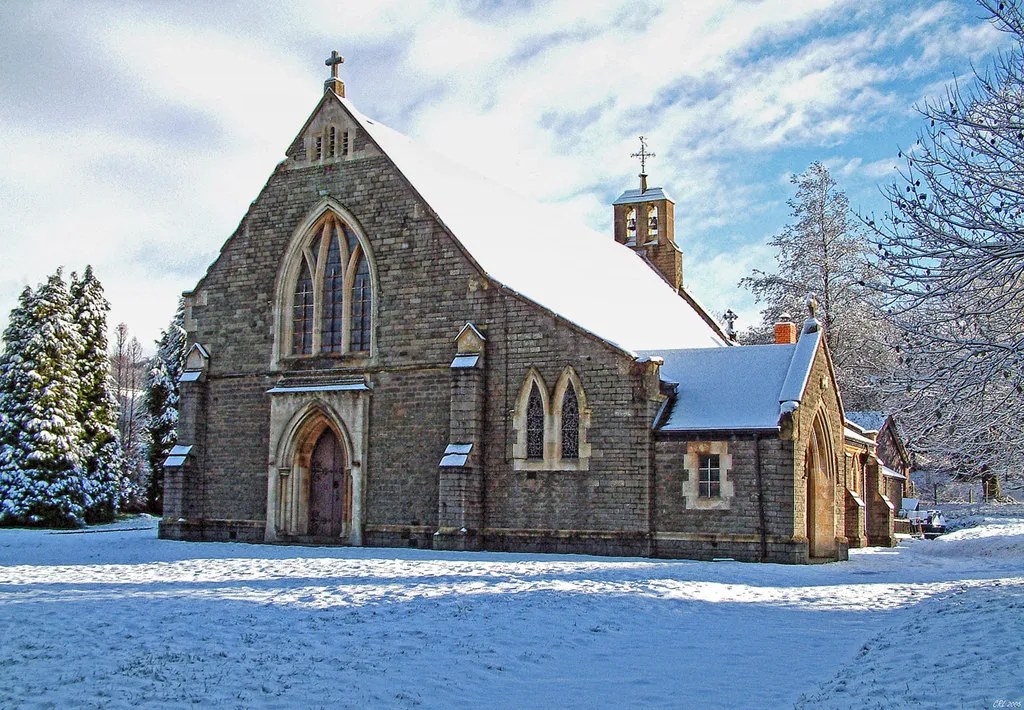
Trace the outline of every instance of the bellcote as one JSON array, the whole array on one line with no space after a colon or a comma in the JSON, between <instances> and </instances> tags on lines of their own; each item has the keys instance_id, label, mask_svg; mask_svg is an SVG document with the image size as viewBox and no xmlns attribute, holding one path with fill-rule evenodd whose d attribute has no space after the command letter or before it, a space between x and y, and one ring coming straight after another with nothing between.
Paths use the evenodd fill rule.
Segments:
<instances>
[{"instance_id":1,"label":"bellcote","mask_svg":"<svg viewBox=\"0 0 1024 710\"><path fill-rule=\"evenodd\" d=\"M674 239L674 202L661 187L646 187L646 175L642 175L641 189L626 190L613 204L614 222L614 237L616 241L631 248L649 263L674 289L679 290L682 285L682 254Z\"/></svg>"},{"instance_id":2,"label":"bellcote","mask_svg":"<svg viewBox=\"0 0 1024 710\"><path fill-rule=\"evenodd\" d=\"M647 150L647 138L639 136L640 150L630 156L641 160L640 189L627 190L613 203L614 225L614 237L616 241L632 249L642 258L678 293L682 287L682 254L674 239L674 201L659 187L649 188L647 182L646 161L657 156Z\"/></svg>"}]
</instances>

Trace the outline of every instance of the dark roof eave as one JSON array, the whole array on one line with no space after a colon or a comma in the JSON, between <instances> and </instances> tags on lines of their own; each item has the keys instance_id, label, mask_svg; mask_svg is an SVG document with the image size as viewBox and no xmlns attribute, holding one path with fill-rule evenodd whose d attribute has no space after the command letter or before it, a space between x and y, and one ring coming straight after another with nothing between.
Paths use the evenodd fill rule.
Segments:
<instances>
[{"instance_id":1,"label":"dark roof eave","mask_svg":"<svg viewBox=\"0 0 1024 710\"><path fill-rule=\"evenodd\" d=\"M705 436L718 435L722 434L732 436L738 434L747 434L768 433L779 434L782 429L778 426L766 426L760 427L746 426L744 427L718 428L693 428L659 429L653 430L654 438L676 440L690 437L695 434Z\"/></svg>"}]
</instances>

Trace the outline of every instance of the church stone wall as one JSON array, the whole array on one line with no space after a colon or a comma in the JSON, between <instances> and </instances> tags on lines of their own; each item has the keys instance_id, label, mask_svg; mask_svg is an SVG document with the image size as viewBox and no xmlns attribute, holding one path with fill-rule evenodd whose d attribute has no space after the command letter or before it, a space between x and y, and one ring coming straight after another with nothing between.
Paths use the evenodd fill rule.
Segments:
<instances>
[{"instance_id":1,"label":"church stone wall","mask_svg":"<svg viewBox=\"0 0 1024 710\"><path fill-rule=\"evenodd\" d=\"M836 559L848 559L848 541L846 537L846 497L845 488L850 474L847 470L843 424L844 419L836 383L822 342L815 356L800 406L793 414L791 429L796 457L793 468L796 477L795 498L796 514L793 521L793 536L806 540L807 491L803 459L813 437L814 416L821 410L829 426L828 433L835 460L833 475L834 498L832 509L836 554Z\"/></svg>"},{"instance_id":2,"label":"church stone wall","mask_svg":"<svg viewBox=\"0 0 1024 710\"><path fill-rule=\"evenodd\" d=\"M522 299L504 294L496 317L487 331L488 421L485 456L486 522L489 549L571 551L614 554L644 554L648 527L648 453L650 426L640 372L631 358ZM579 377L590 409L590 427L586 436L592 448L587 470L516 470L512 459L516 435L511 416L520 389L530 368L537 370L551 393L565 367L572 367Z\"/></svg>"},{"instance_id":3,"label":"church stone wall","mask_svg":"<svg viewBox=\"0 0 1024 710\"><path fill-rule=\"evenodd\" d=\"M429 546L438 522L438 463L449 440L450 364L455 352L454 338L466 322L472 322L487 336L485 433L482 448L487 544L503 549L569 550L644 553L648 518L647 469L650 422L631 358L484 278L387 161L378 156L337 165L297 168L279 166L190 299L190 339L203 344L212 355L206 386L210 404L204 431L183 432L204 463L199 473L202 523L185 536L213 539L248 538L266 519L267 465L270 454L268 389L285 381L331 382L346 374L364 376L372 386L365 497L365 545ZM355 217L370 242L376 278L375 343L372 357L284 358L273 368L276 277L294 233L324 197L335 201ZM512 461L514 434L510 414L527 369L537 367L551 388L568 364L578 373L590 405L593 454L587 471L515 472Z\"/></svg>"},{"instance_id":4,"label":"church stone wall","mask_svg":"<svg viewBox=\"0 0 1024 710\"><path fill-rule=\"evenodd\" d=\"M275 386L332 384L345 377L359 377L368 387L363 544L430 547L439 523L439 461L451 440L451 364L460 330L469 321L485 336L483 432L473 460L482 470L483 527L475 533L487 549L504 550L757 559L761 551L752 440L731 436L734 494L728 510L690 510L673 502L685 441L652 441L651 416L657 396L650 393L648 366L485 278L388 161L366 149L357 159L306 167L289 160L278 167L187 303L188 337L210 351L210 366L198 386L207 405L205 416L182 421L180 443L195 445L183 481L186 519L161 525L164 536L200 539L261 539L267 516L268 470L279 442L270 441L270 389ZM276 280L295 233L327 199L352 215L369 242L375 309L373 350L370 356L275 357L275 329L280 316ZM537 370L550 391L568 366L577 374L586 400L590 451L584 465L521 471L514 460L516 399L529 370ZM801 470L805 424L795 424L796 445L785 436L762 440L760 452L764 481L769 559L798 562L803 510L794 468ZM838 416L838 401L833 396L828 414Z\"/></svg>"},{"instance_id":5,"label":"church stone wall","mask_svg":"<svg viewBox=\"0 0 1024 710\"><path fill-rule=\"evenodd\" d=\"M806 557L806 544L793 537L794 502L793 443L770 433L760 434L756 445L753 433L708 433L692 434L662 434L655 444L655 480L653 530L654 556L705 559L724 557L754 562L761 558L761 518L755 445L759 447L765 524L766 559L777 562L799 562ZM731 466L724 476L732 485L732 495L727 498L728 506L724 509L688 507L686 498L691 494L689 477L698 474L684 470L688 449L700 442L724 442L731 459Z\"/></svg>"}]
</instances>

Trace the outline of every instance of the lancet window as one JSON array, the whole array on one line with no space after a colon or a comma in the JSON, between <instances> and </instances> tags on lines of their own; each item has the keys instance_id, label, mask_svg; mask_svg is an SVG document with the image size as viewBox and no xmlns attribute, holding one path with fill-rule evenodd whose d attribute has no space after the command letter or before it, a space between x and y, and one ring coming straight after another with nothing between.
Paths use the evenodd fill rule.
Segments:
<instances>
[{"instance_id":1,"label":"lancet window","mask_svg":"<svg viewBox=\"0 0 1024 710\"><path fill-rule=\"evenodd\" d=\"M590 413L580 381L570 366L562 372L553 392L547 388L538 372L530 369L520 391L515 412L515 429L514 460L515 468L521 470L588 470L591 445L586 441L590 422Z\"/></svg>"},{"instance_id":2,"label":"lancet window","mask_svg":"<svg viewBox=\"0 0 1024 710\"><path fill-rule=\"evenodd\" d=\"M545 447L545 414L543 401L536 384L534 382L528 401L526 418L527 440L527 458L532 460L543 459Z\"/></svg>"},{"instance_id":3,"label":"lancet window","mask_svg":"<svg viewBox=\"0 0 1024 710\"><path fill-rule=\"evenodd\" d=\"M368 354L371 346L372 322L372 289L369 263L361 243L350 226L333 212L329 211L311 229L307 244L300 255L301 262L292 295L291 318L291 355L358 353Z\"/></svg>"},{"instance_id":4,"label":"lancet window","mask_svg":"<svg viewBox=\"0 0 1024 710\"><path fill-rule=\"evenodd\" d=\"M578 399L573 386L570 381L563 396L561 412L561 458L566 459L579 459L579 412Z\"/></svg>"}]
</instances>

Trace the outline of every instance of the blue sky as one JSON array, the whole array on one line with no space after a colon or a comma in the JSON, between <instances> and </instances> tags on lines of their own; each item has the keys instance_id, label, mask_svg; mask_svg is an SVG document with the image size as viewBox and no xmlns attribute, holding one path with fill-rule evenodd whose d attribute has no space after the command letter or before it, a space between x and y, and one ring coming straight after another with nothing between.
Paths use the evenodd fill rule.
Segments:
<instances>
[{"instance_id":1,"label":"blue sky","mask_svg":"<svg viewBox=\"0 0 1024 710\"><path fill-rule=\"evenodd\" d=\"M684 276L693 293L718 314L730 306L741 314L740 328L755 321L757 308L735 284L753 268L772 268L772 254L763 244L788 222L789 176L816 160L825 161L858 210L884 210L877 186L893 179L897 150L911 148L922 123L912 107L929 98L941 98L951 78L970 79L972 64L982 69L1005 42L973 1L805 0L469 2L196 2L0 3L0 268L0 325L25 284L36 284L61 263L74 270L93 263L113 305L112 324L123 320L147 347L173 314L178 293L193 287L244 214L321 95L326 56L335 48L347 58L341 72L350 99L364 113L538 201L560 203L582 221L611 235L611 200L637 183L637 135L644 134L657 157L648 164L651 185L663 186L676 201L676 237L684 251Z\"/></svg>"}]
</instances>

